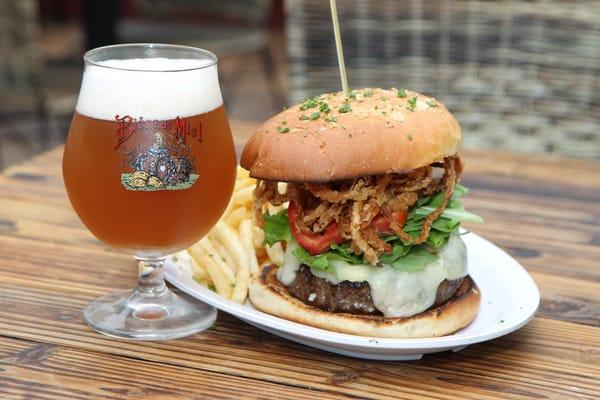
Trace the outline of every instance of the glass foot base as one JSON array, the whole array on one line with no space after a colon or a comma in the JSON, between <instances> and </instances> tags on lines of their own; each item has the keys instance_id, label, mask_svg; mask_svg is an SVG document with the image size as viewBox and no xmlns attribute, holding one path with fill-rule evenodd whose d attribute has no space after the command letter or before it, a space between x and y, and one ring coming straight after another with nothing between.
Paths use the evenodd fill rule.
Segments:
<instances>
[{"instance_id":1,"label":"glass foot base","mask_svg":"<svg viewBox=\"0 0 600 400\"><path fill-rule=\"evenodd\" d=\"M206 329L213 325L217 315L216 309L184 294L176 294L169 290L164 290L159 293L149 292L136 289L116 292L109 294L97 299L87 306L83 313L85 322L93 329L108 336L125 339L148 340L160 340L173 339L188 336Z\"/></svg>"}]
</instances>

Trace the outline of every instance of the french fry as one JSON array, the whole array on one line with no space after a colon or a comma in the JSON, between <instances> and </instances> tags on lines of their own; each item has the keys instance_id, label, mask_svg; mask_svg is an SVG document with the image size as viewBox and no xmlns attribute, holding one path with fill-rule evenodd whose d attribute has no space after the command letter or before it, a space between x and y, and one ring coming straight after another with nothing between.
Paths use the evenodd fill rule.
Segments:
<instances>
[{"instance_id":1,"label":"french fry","mask_svg":"<svg viewBox=\"0 0 600 400\"><path fill-rule=\"evenodd\" d=\"M231 198L221 218L222 219L226 218L235 207L233 200L233 198Z\"/></svg>"},{"instance_id":2,"label":"french fry","mask_svg":"<svg viewBox=\"0 0 600 400\"><path fill-rule=\"evenodd\" d=\"M241 178L254 179L249 177L249 171L245 170L245 169L238 166L236 175L239 180Z\"/></svg>"},{"instance_id":3,"label":"french fry","mask_svg":"<svg viewBox=\"0 0 600 400\"><path fill-rule=\"evenodd\" d=\"M215 233L219 238L221 242L230 252L237 266L235 285L231 298L234 301L241 303L245 301L247 294L250 274L249 265L249 261L239 237L237 233L230 227L222 222L218 222L213 229Z\"/></svg>"},{"instance_id":4,"label":"french fry","mask_svg":"<svg viewBox=\"0 0 600 400\"><path fill-rule=\"evenodd\" d=\"M245 249L248 257L250 270L251 275L255 275L258 271L258 262L256 252L254 247L253 230L253 223L252 219L246 219L241 221L239 225L239 229L241 242Z\"/></svg>"},{"instance_id":5,"label":"french fry","mask_svg":"<svg viewBox=\"0 0 600 400\"><path fill-rule=\"evenodd\" d=\"M251 179L245 178L239 178L239 176L235 183L234 190L237 191L247 187L252 186L254 189L255 183L255 181Z\"/></svg>"},{"instance_id":6,"label":"french fry","mask_svg":"<svg viewBox=\"0 0 600 400\"><path fill-rule=\"evenodd\" d=\"M233 209L226 218L226 223L232 227L232 228L236 229L242 220L248 218L250 214L249 210L242 206L237 208Z\"/></svg>"},{"instance_id":7,"label":"french fry","mask_svg":"<svg viewBox=\"0 0 600 400\"><path fill-rule=\"evenodd\" d=\"M213 286L218 294L243 304L247 296L250 276L258 273L259 267L265 264L273 264L282 265L284 255L283 246L279 243L272 246L263 245L264 231L253 224L253 206L252 202L253 192L256 186L256 180L249 177L249 173L238 166L234 192L225 212L220 220L206 237L188 249L191 260L187 260L193 270L196 281L209 286ZM267 210L272 214L279 212L284 207L268 205ZM282 184L278 190L283 190Z\"/></svg>"},{"instance_id":8,"label":"french fry","mask_svg":"<svg viewBox=\"0 0 600 400\"><path fill-rule=\"evenodd\" d=\"M210 241L217 253L217 255L224 264L226 264L229 270L232 271L234 277L237 269L237 266L229 251L220 240L216 236L213 230L209 235Z\"/></svg>"},{"instance_id":9,"label":"french fry","mask_svg":"<svg viewBox=\"0 0 600 400\"><path fill-rule=\"evenodd\" d=\"M264 231L258 227L257 226L253 226L253 237L254 247L256 248L260 248L263 246L264 236Z\"/></svg>"},{"instance_id":10,"label":"french fry","mask_svg":"<svg viewBox=\"0 0 600 400\"><path fill-rule=\"evenodd\" d=\"M237 180L236 183L233 194L227 207L221 219L226 218L232 211L236 209L240 206L250 209L252 208L252 193L255 186L254 182L250 183L252 184L238 186L241 180Z\"/></svg>"},{"instance_id":11,"label":"french fry","mask_svg":"<svg viewBox=\"0 0 600 400\"><path fill-rule=\"evenodd\" d=\"M280 242L277 242L271 246L267 245L265 245L265 249L272 263L278 265L278 266L282 266L284 262L284 252L282 246Z\"/></svg>"},{"instance_id":12,"label":"french fry","mask_svg":"<svg viewBox=\"0 0 600 400\"><path fill-rule=\"evenodd\" d=\"M178 266L188 266L191 268L192 276L194 280L207 286L211 281L204 267L198 264L194 258L190 254L187 250L183 250L171 255L170 259L173 263Z\"/></svg>"},{"instance_id":13,"label":"french fry","mask_svg":"<svg viewBox=\"0 0 600 400\"><path fill-rule=\"evenodd\" d=\"M213 245L209 237L204 237L199 243L200 245L205 251L214 261L228 279L231 284L235 281L235 276L232 267L225 263L220 256L218 252Z\"/></svg>"},{"instance_id":14,"label":"french fry","mask_svg":"<svg viewBox=\"0 0 600 400\"><path fill-rule=\"evenodd\" d=\"M204 282L210 282L210 277L204 266L198 263L194 257L186 250L186 251L189 255L189 259L188 260L194 272L194 279Z\"/></svg>"},{"instance_id":15,"label":"french fry","mask_svg":"<svg viewBox=\"0 0 600 400\"><path fill-rule=\"evenodd\" d=\"M233 197L233 203L237 205L244 204L248 204L252 202L252 198L254 187L250 186L248 186L236 192L234 192Z\"/></svg>"},{"instance_id":16,"label":"french fry","mask_svg":"<svg viewBox=\"0 0 600 400\"><path fill-rule=\"evenodd\" d=\"M201 264L205 267L207 272L211 279L216 291L221 295L228 298L231 296L233 281L229 279L215 261L215 256L211 256L199 242L190 247L189 250L190 254Z\"/></svg>"}]
</instances>

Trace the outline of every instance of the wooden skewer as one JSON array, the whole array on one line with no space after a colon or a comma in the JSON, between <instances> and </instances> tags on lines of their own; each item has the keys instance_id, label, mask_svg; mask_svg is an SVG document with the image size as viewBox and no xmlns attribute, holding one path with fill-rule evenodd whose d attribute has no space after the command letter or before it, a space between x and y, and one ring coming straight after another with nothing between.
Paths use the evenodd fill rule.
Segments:
<instances>
[{"instance_id":1,"label":"wooden skewer","mask_svg":"<svg viewBox=\"0 0 600 400\"><path fill-rule=\"evenodd\" d=\"M338 16L337 11L336 0L330 0L331 13L333 25L336 48L337 54L340 73L340 77L343 91L347 97L351 96L350 95L350 91L348 85L347 77L342 44L340 32Z\"/></svg>"}]
</instances>

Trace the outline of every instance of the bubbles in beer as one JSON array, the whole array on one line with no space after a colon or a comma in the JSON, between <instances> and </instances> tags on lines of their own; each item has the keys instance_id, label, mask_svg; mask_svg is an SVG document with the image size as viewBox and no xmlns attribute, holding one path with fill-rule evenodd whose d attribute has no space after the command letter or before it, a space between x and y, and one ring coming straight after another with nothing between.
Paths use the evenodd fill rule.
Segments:
<instances>
[{"instance_id":1,"label":"bubbles in beer","mask_svg":"<svg viewBox=\"0 0 600 400\"><path fill-rule=\"evenodd\" d=\"M213 110L222 105L222 98L219 85L216 65L211 65L211 60L150 58L144 59L109 60L97 63L99 65L88 65L85 70L76 110L80 113L93 118L114 121L116 115L127 115L137 118L165 120L202 114Z\"/></svg>"}]
</instances>

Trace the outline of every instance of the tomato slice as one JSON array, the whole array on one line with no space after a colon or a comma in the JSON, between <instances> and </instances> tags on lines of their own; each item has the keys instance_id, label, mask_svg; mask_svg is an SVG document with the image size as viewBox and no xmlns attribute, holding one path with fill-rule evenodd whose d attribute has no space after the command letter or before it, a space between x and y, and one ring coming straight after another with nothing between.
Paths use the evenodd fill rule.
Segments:
<instances>
[{"instance_id":1,"label":"tomato slice","mask_svg":"<svg viewBox=\"0 0 600 400\"><path fill-rule=\"evenodd\" d=\"M340 236L337 223L333 222L321 233L315 233L311 234L302 232L296 227L296 223L299 212L299 208L295 202L290 201L288 208L288 217L291 233L299 244L312 255L317 255L327 251L332 243L340 244L346 241ZM379 234L394 234L387 219L382 215L378 215L372 220L371 224ZM397 211L392 214L393 218L401 225L405 225L407 218L407 211Z\"/></svg>"},{"instance_id":2,"label":"tomato slice","mask_svg":"<svg viewBox=\"0 0 600 400\"><path fill-rule=\"evenodd\" d=\"M375 228L378 233L383 234L394 234L393 230L390 226L390 224L386 218L382 215L378 215L371 221L371 226ZM407 218L408 214L407 211L397 211L392 213L392 216L397 223L402 226L406 223Z\"/></svg>"},{"instance_id":3,"label":"tomato slice","mask_svg":"<svg viewBox=\"0 0 600 400\"><path fill-rule=\"evenodd\" d=\"M318 255L328 250L331 244L335 242L339 244L344 241L339 234L338 225L336 222L332 222L322 233L316 233L310 234L302 232L296 227L296 223L299 212L298 207L295 202L291 201L288 207L288 217L291 233L299 244L312 255Z\"/></svg>"}]
</instances>

